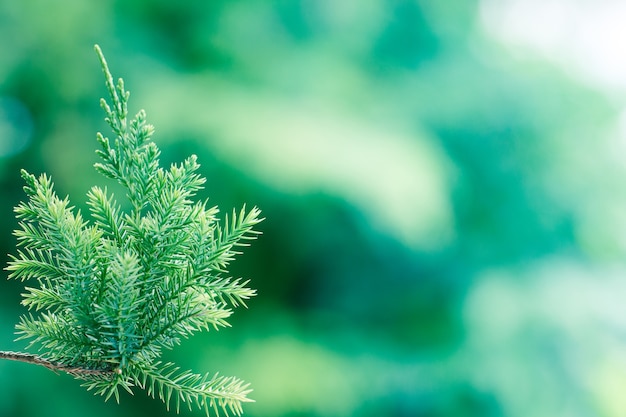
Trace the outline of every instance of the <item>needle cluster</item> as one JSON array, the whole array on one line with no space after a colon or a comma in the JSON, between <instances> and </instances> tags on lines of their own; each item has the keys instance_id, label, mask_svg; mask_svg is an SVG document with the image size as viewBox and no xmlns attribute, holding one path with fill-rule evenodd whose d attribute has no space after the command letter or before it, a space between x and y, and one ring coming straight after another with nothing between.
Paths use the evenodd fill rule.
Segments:
<instances>
[{"instance_id":1,"label":"needle cluster","mask_svg":"<svg viewBox=\"0 0 626 417\"><path fill-rule=\"evenodd\" d=\"M162 350L173 348L184 338L198 331L225 326L233 308L243 304L256 293L244 281L227 276L227 268L241 247L258 234L254 228L261 220L258 208L235 210L222 221L218 220L218 209L193 199L204 184L195 155L164 170L159 163L159 149L151 139L153 131L143 110L129 121L127 106L129 96L121 79L115 84L100 48L96 45L111 102L100 100L115 139L110 140L98 132L100 162L94 165L97 171L123 185L129 207L126 211L106 189L95 186L86 194L90 215L88 220L65 199L58 197L48 176L44 174L38 177L22 170L28 200L19 204L15 210L19 221L17 253L6 267L12 278L34 283L26 289L22 303L30 309L16 327L20 338L30 340L30 347L38 347L41 356L21 354L28 361L63 370L83 380L86 387L107 398L119 396L120 387L130 392L133 386L145 389L149 395L160 398L169 407L172 400L178 409L182 402L205 409L240 415L250 389L238 378L182 371L174 364L160 361ZM6 358L20 360L20 353Z\"/></svg>"}]
</instances>

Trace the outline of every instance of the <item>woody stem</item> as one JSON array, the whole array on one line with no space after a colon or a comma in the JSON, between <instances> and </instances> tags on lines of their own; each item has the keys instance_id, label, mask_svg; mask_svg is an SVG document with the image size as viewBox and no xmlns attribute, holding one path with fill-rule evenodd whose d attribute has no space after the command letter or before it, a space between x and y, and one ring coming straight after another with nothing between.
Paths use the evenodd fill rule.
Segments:
<instances>
[{"instance_id":1,"label":"woody stem","mask_svg":"<svg viewBox=\"0 0 626 417\"><path fill-rule=\"evenodd\" d=\"M37 355L7 351L0 351L0 359L4 359L17 361L39 365L43 366L55 372L62 371L78 377L83 376L92 376L113 377L115 372L111 370L93 369L89 369L50 361Z\"/></svg>"}]
</instances>

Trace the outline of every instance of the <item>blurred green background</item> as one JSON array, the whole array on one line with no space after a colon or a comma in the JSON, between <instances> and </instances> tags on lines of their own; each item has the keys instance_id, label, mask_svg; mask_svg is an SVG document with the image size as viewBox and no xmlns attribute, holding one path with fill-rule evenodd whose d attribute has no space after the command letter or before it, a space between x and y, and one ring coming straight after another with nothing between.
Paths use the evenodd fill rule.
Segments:
<instances>
[{"instance_id":1,"label":"blurred green background","mask_svg":"<svg viewBox=\"0 0 626 417\"><path fill-rule=\"evenodd\" d=\"M96 130L109 135L97 100L106 94L93 44L101 45L114 76L126 79L132 114L144 107L166 166L195 152L208 180L204 196L226 211L243 204L260 206L267 220L260 226L264 234L232 265L232 274L250 278L259 295L234 315L231 328L195 336L168 355L185 368L237 376L251 383L255 402L244 406L246 417L429 416L623 416L626 412L626 229L625 142L618 125L624 98L583 82L541 55L503 43L484 27L481 1L369 0L123 0L0 0L0 260L3 266L15 248L13 207L24 198L19 168L51 174L59 193L84 210L85 194L93 184L111 184L93 171ZM76 380L32 365L0 360L0 416L167 416L164 405L140 392L107 403L81 388ZM0 273L0 350L23 350L12 329L25 309L19 304L23 283L6 280L5 270ZM182 416L203 415L183 409Z\"/></svg>"}]
</instances>

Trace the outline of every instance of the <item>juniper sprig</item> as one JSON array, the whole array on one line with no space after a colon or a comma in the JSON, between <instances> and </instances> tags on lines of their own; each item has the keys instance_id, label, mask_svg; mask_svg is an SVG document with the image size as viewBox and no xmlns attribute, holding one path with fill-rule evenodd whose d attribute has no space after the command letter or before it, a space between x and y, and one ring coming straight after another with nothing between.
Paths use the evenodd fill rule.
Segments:
<instances>
[{"instance_id":1,"label":"juniper sprig","mask_svg":"<svg viewBox=\"0 0 626 417\"><path fill-rule=\"evenodd\" d=\"M43 173L38 178L22 169L28 201L21 203L14 209L19 220L17 255L12 256L7 268L10 278L33 282L33 286L26 288L22 303L30 310L16 326L19 338L30 341L28 348L38 347L40 355L0 351L0 358L36 363L80 378L88 389L109 398L113 396L119 401L119 388L132 392L133 386L145 389L150 396L159 398L169 407L173 400L178 411L181 402L211 411L241 415L243 402L248 402L249 386L237 378L181 370L174 364L160 361L162 350L173 348L184 338L202 330L227 326L233 308L243 304L256 293L245 281L228 277L227 268L241 247L259 234L254 228L261 220L258 208L235 210L221 222L216 207L209 207L206 201L193 201L206 180L198 173L199 165L194 155L168 169L160 168L158 147L151 140L153 130L143 110L128 121L128 94L121 79L115 84L100 48L96 45L110 100L100 100L107 122L115 136L113 142L98 132L100 162L94 164L97 171L122 185L129 203L128 211L104 188L94 186L87 194L90 220L72 206L68 198L58 198L49 177Z\"/></svg>"}]
</instances>

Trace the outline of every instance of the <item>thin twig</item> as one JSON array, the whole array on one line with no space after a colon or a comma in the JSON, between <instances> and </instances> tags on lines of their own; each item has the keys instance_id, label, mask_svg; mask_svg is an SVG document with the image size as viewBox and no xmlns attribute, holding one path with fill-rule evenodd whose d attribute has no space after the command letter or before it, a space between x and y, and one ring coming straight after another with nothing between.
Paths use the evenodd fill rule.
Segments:
<instances>
[{"instance_id":1,"label":"thin twig","mask_svg":"<svg viewBox=\"0 0 626 417\"><path fill-rule=\"evenodd\" d=\"M115 375L115 371L111 370L93 369L78 367L50 361L37 355L6 351L0 351L0 359L4 359L17 361L39 365L43 366L55 372L60 371L79 377L84 376L97 376L111 378Z\"/></svg>"}]
</instances>

